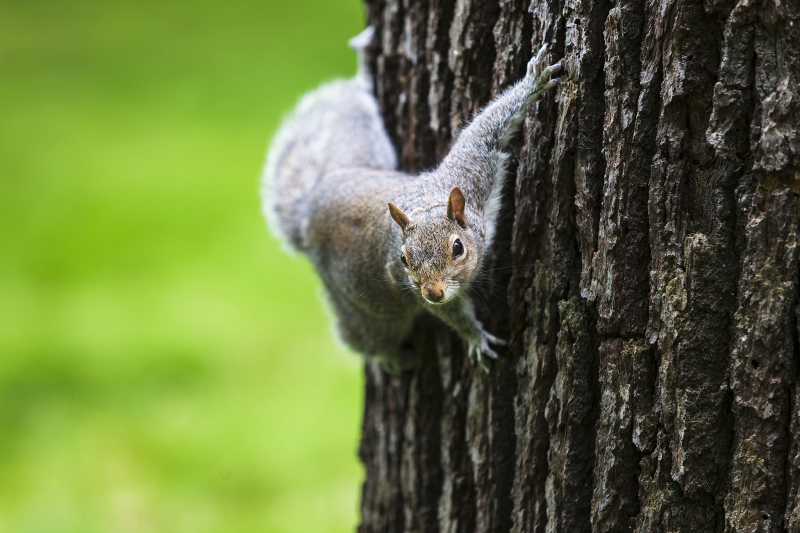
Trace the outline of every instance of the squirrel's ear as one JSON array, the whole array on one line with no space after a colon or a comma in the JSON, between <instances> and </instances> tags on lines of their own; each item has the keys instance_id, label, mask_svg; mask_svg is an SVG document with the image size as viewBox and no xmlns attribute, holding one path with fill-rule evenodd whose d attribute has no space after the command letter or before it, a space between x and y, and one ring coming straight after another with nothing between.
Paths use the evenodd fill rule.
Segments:
<instances>
[{"instance_id":1,"label":"squirrel's ear","mask_svg":"<svg viewBox=\"0 0 800 533\"><path fill-rule=\"evenodd\" d=\"M467 225L464 212L465 204L465 198L459 187L454 187L448 198L447 209L447 217L456 222L461 227L466 229Z\"/></svg>"},{"instance_id":2,"label":"squirrel's ear","mask_svg":"<svg viewBox=\"0 0 800 533\"><path fill-rule=\"evenodd\" d=\"M408 217L393 203L388 203L389 210L392 217L395 222L404 230L407 225L408 225L409 221Z\"/></svg>"}]
</instances>

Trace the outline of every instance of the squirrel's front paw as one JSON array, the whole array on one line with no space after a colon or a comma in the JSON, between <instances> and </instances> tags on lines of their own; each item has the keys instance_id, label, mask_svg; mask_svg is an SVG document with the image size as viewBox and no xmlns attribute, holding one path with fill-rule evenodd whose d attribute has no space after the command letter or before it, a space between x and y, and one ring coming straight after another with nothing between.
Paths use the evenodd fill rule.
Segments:
<instances>
[{"instance_id":1,"label":"squirrel's front paw","mask_svg":"<svg viewBox=\"0 0 800 533\"><path fill-rule=\"evenodd\" d=\"M542 46L536 56L529 61L527 68L527 75L533 78L535 86L534 93L540 93L558 84L560 78L551 78L553 74L558 73L562 68L562 64L561 60L550 66L544 67L544 56L549 46L546 42Z\"/></svg>"},{"instance_id":2,"label":"squirrel's front paw","mask_svg":"<svg viewBox=\"0 0 800 533\"><path fill-rule=\"evenodd\" d=\"M506 346L507 342L488 333L479 326L478 334L475 338L468 341L468 355L470 360L473 364L477 363L486 373L490 373L490 369L486 358L498 359L498 354L490 347L490 343L500 346Z\"/></svg>"}]
</instances>

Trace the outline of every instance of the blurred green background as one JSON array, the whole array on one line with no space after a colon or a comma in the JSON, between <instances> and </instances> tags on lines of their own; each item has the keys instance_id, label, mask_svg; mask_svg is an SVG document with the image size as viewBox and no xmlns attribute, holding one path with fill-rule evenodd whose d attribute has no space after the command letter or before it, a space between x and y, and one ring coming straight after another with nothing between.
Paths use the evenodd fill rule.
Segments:
<instances>
[{"instance_id":1,"label":"blurred green background","mask_svg":"<svg viewBox=\"0 0 800 533\"><path fill-rule=\"evenodd\" d=\"M269 137L300 95L325 80L353 74L356 62L345 41L363 28L360 0L225 1L123 0L0 0L0 532L333 532L354 530L362 472L356 456L363 394L360 359L335 345L319 299L317 279L304 259L288 257L265 228L260 212L257 184Z\"/></svg>"}]
</instances>

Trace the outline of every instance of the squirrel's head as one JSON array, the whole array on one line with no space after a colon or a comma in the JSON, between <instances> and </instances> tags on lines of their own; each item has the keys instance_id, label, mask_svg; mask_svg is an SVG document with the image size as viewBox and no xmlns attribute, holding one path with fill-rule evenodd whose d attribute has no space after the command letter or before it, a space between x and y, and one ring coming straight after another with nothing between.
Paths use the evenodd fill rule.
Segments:
<instances>
[{"instance_id":1,"label":"squirrel's head","mask_svg":"<svg viewBox=\"0 0 800 533\"><path fill-rule=\"evenodd\" d=\"M446 209L442 206L431 208L410 220L396 205L389 203L389 210L392 217L402 230L402 245L397 254L397 261L401 262L411 282L428 302L435 304L442 304L450 300L461 292L473 278L479 265L482 250L468 224L465 214L465 199L461 190L456 186L449 194Z\"/></svg>"}]
</instances>

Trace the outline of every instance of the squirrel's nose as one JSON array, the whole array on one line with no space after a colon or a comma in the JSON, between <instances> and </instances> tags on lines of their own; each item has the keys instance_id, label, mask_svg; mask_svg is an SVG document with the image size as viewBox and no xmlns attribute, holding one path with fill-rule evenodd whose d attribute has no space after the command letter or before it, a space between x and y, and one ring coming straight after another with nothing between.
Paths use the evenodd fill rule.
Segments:
<instances>
[{"instance_id":1,"label":"squirrel's nose","mask_svg":"<svg viewBox=\"0 0 800 533\"><path fill-rule=\"evenodd\" d=\"M444 289L440 286L436 285L434 286L424 286L422 290L423 296L428 300L434 302L438 302L442 300L444 296Z\"/></svg>"}]
</instances>

